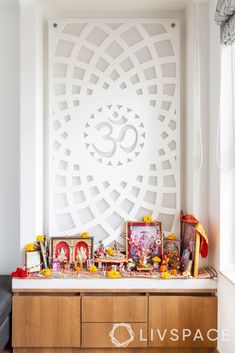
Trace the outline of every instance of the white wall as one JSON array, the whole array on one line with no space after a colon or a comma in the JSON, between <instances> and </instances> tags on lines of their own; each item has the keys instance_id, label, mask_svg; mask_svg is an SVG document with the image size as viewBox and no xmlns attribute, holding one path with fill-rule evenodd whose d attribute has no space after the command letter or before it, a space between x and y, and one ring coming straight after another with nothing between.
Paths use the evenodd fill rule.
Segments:
<instances>
[{"instance_id":1,"label":"white wall","mask_svg":"<svg viewBox=\"0 0 235 353\"><path fill-rule=\"evenodd\" d=\"M209 180L208 176L209 172L209 146L208 142L209 138L209 121L208 117L209 113L209 28L208 24L209 12L209 4L205 1L200 1L188 0L186 12L186 86L185 94L186 114L184 133L185 135L185 149L182 158L185 170L185 183L181 186L184 191L184 200L182 204L185 212L192 214L202 222L209 237L211 243L211 234L208 222L208 187ZM207 264L208 260L200 259L200 266ZM197 73L199 80L199 86L196 85Z\"/></svg>"},{"instance_id":2,"label":"white wall","mask_svg":"<svg viewBox=\"0 0 235 353\"><path fill-rule=\"evenodd\" d=\"M19 246L20 236L20 216L19 218L20 207L19 203L20 197L20 148L19 99L19 9L15 6L0 6L0 80L0 274L6 274L12 271L19 264L20 252Z\"/></svg>"},{"instance_id":3,"label":"white wall","mask_svg":"<svg viewBox=\"0 0 235 353\"><path fill-rule=\"evenodd\" d=\"M217 161L216 152L218 140L217 139L219 117L220 87L220 64L221 66L220 57L220 31L219 26L216 25L214 21L214 17L217 0L210 0L209 5L209 63L210 61L209 70L210 79L209 83L209 156L209 203L208 207L210 242L209 263L217 269L219 269L220 249L220 170Z\"/></svg>"},{"instance_id":4,"label":"white wall","mask_svg":"<svg viewBox=\"0 0 235 353\"><path fill-rule=\"evenodd\" d=\"M187 212L193 214L204 224L206 231L208 231L208 138L209 133L208 128L208 109L209 111L208 98L209 62L209 54L208 49L209 45L208 26L208 3L204 2L197 2L190 0L188 3L186 15L186 52L187 58L186 81L186 127L185 131L186 145L185 157L186 169L186 181L184 187L186 188L185 203ZM197 75L199 75L199 88L196 83Z\"/></svg>"},{"instance_id":5,"label":"white wall","mask_svg":"<svg viewBox=\"0 0 235 353\"><path fill-rule=\"evenodd\" d=\"M231 194L232 190L223 186L230 185L231 173L225 173L220 169L219 160L219 155L217 155L218 141L218 128L220 108L220 86L221 64L220 30L214 21L214 17L217 0L210 0L209 14L210 60L210 102L209 125L209 139L210 143L209 160L209 219L210 241L210 264L219 270L225 261L228 260L230 254L234 257L234 250L230 243L230 247L226 247L227 241L230 236L234 238L234 226L230 234L226 234L226 230L223 225L224 219L224 215L223 208L228 207L228 201L224 202L226 195L231 199ZM219 274L218 281L218 327L220 332L224 329L230 329L230 334L229 341L223 341L221 335L219 336L218 347L220 353L234 353L235 349L235 309L234 305L235 291L235 284L231 282L224 275ZM221 201L225 203L221 206Z\"/></svg>"},{"instance_id":6,"label":"white wall","mask_svg":"<svg viewBox=\"0 0 235 353\"><path fill-rule=\"evenodd\" d=\"M218 318L219 316L218 327L220 333L223 330L228 330L229 335L228 337L228 341L224 341L221 336L219 339L218 348L220 353L235 353L235 308L234 304L235 292L235 284L231 282L225 277L223 275L219 275L218 299Z\"/></svg>"}]
</instances>

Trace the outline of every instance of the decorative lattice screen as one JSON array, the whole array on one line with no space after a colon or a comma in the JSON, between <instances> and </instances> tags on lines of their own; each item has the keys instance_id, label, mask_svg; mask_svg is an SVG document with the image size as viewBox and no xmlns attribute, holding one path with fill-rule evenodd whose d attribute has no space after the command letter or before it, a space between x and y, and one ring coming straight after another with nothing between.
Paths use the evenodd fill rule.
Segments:
<instances>
[{"instance_id":1,"label":"decorative lattice screen","mask_svg":"<svg viewBox=\"0 0 235 353\"><path fill-rule=\"evenodd\" d=\"M102 239L106 245L116 239L123 245L123 222L127 220L140 219L144 215L153 215L164 222L164 229L168 231L177 231L180 204L179 153L180 149L179 74L180 61L179 52L179 21L166 19L156 20L61 20L49 21L49 75L50 97L50 126L49 137L50 175L49 192L50 196L49 215L50 234L66 234L70 235L85 231L91 232L97 242Z\"/></svg>"}]
</instances>

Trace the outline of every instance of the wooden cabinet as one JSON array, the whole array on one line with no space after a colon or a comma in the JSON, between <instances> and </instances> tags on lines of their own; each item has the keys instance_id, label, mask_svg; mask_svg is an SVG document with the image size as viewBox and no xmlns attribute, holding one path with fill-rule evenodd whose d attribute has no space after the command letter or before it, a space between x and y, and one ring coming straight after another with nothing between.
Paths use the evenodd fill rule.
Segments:
<instances>
[{"instance_id":1,"label":"wooden cabinet","mask_svg":"<svg viewBox=\"0 0 235 353\"><path fill-rule=\"evenodd\" d=\"M109 323L87 323L82 325L82 347L87 348L118 348L120 347L125 348L126 345L129 348L137 347L135 348L147 347L147 323L133 323L129 324L123 323L119 324Z\"/></svg>"},{"instance_id":2,"label":"wooden cabinet","mask_svg":"<svg viewBox=\"0 0 235 353\"><path fill-rule=\"evenodd\" d=\"M217 325L217 301L216 297L210 296L150 296L149 301L149 324L150 328L149 335L149 347L175 347L214 348L216 347L215 332Z\"/></svg>"},{"instance_id":3,"label":"wooden cabinet","mask_svg":"<svg viewBox=\"0 0 235 353\"><path fill-rule=\"evenodd\" d=\"M80 347L80 297L76 296L37 296L13 296L13 347Z\"/></svg>"},{"instance_id":4,"label":"wooden cabinet","mask_svg":"<svg viewBox=\"0 0 235 353\"><path fill-rule=\"evenodd\" d=\"M120 322L147 322L148 305L148 301L146 296L112 296L84 296L82 299L82 321L95 323L96 322L113 322L111 323Z\"/></svg>"},{"instance_id":5,"label":"wooden cabinet","mask_svg":"<svg viewBox=\"0 0 235 353\"><path fill-rule=\"evenodd\" d=\"M185 348L188 353L193 352L196 347L200 353L212 353L216 347L215 332L217 325L217 298L210 293L179 293L165 292L164 294L151 292L131 293L124 292L116 294L112 292L98 293L73 292L61 294L54 292L44 293L17 293L13 299L13 341L14 353L101 353L105 349L107 353L113 352L118 348L130 353L138 351L142 353L185 353Z\"/></svg>"},{"instance_id":6,"label":"wooden cabinet","mask_svg":"<svg viewBox=\"0 0 235 353\"><path fill-rule=\"evenodd\" d=\"M147 332L148 310L148 299L145 294L141 296L134 295L122 296L110 295L104 296L83 296L82 301L82 347L91 348L116 348L125 346L138 348L147 347Z\"/></svg>"}]
</instances>

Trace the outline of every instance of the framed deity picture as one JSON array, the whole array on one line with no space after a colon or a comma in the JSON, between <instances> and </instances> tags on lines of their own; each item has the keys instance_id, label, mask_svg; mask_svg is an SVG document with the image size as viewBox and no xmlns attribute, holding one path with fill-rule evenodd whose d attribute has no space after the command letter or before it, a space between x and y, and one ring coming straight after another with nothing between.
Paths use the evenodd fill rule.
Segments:
<instances>
[{"instance_id":1,"label":"framed deity picture","mask_svg":"<svg viewBox=\"0 0 235 353\"><path fill-rule=\"evenodd\" d=\"M182 271L193 272L193 277L198 277L199 258L200 242L200 238L195 229L195 223L191 222L183 221L182 224L181 235L182 239L181 244L181 265Z\"/></svg>"},{"instance_id":2,"label":"framed deity picture","mask_svg":"<svg viewBox=\"0 0 235 353\"><path fill-rule=\"evenodd\" d=\"M93 237L85 238L75 236L73 237L68 236L66 237L51 237L51 257L52 263L56 261L64 265L67 264L84 264L89 259L93 258Z\"/></svg>"},{"instance_id":3,"label":"framed deity picture","mask_svg":"<svg viewBox=\"0 0 235 353\"><path fill-rule=\"evenodd\" d=\"M163 255L166 255L169 259L169 263L170 267L175 268L179 268L180 266L180 240L173 240L165 238L163 240Z\"/></svg>"},{"instance_id":4,"label":"framed deity picture","mask_svg":"<svg viewBox=\"0 0 235 353\"><path fill-rule=\"evenodd\" d=\"M42 268L42 261L41 252L38 250L34 251L29 251L25 252L25 262L26 268L28 273L31 273L40 272Z\"/></svg>"},{"instance_id":5,"label":"framed deity picture","mask_svg":"<svg viewBox=\"0 0 235 353\"><path fill-rule=\"evenodd\" d=\"M163 253L162 249L163 245L162 238L162 226L161 222L155 221L150 223L140 222L126 222L127 247L127 252L128 258L132 258L135 263L140 263L142 259L146 259L147 263L151 263L151 259L156 256L161 258Z\"/></svg>"}]
</instances>

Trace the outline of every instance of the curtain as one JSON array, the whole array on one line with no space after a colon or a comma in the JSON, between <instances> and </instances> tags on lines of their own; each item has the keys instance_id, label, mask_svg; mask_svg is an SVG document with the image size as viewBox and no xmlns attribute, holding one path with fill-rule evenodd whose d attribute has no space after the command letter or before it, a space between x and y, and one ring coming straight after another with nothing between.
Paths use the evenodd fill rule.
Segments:
<instances>
[{"instance_id":1,"label":"curtain","mask_svg":"<svg viewBox=\"0 0 235 353\"><path fill-rule=\"evenodd\" d=\"M235 165L235 123L234 119L235 111L234 101L235 97L235 58L233 54L235 54L235 47L229 46L225 46L222 51L221 62L221 83L220 106L220 117L218 133L217 148L217 161L220 168L222 172L227 173L233 169Z\"/></svg>"},{"instance_id":2,"label":"curtain","mask_svg":"<svg viewBox=\"0 0 235 353\"><path fill-rule=\"evenodd\" d=\"M234 43L235 41L235 0L218 0L217 6L216 9L215 20L217 24L221 26L222 32L222 42L226 45L230 45Z\"/></svg>"}]
</instances>

